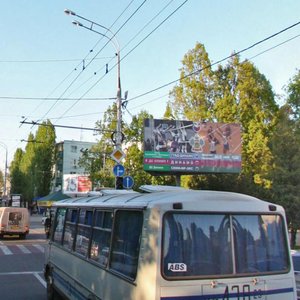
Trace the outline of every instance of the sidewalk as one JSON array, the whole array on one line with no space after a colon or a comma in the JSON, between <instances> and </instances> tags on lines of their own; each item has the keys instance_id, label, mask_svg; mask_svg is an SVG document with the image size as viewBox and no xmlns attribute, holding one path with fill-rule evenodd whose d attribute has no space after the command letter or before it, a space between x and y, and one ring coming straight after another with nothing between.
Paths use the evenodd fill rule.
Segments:
<instances>
[{"instance_id":1,"label":"sidewalk","mask_svg":"<svg viewBox=\"0 0 300 300\"><path fill-rule=\"evenodd\" d=\"M34 223L38 223L43 224L41 223L42 221L43 216L38 214L33 214L31 215L30 216L30 222Z\"/></svg>"}]
</instances>

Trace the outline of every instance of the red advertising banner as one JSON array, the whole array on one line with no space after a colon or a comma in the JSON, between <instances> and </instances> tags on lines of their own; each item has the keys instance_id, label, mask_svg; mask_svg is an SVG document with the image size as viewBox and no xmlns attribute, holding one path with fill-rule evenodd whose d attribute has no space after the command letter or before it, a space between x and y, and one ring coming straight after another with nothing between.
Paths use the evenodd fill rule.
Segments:
<instances>
[{"instance_id":1,"label":"red advertising banner","mask_svg":"<svg viewBox=\"0 0 300 300\"><path fill-rule=\"evenodd\" d=\"M78 176L78 192L81 192L86 193L90 191L91 191L92 187L92 184L88 176Z\"/></svg>"},{"instance_id":2,"label":"red advertising banner","mask_svg":"<svg viewBox=\"0 0 300 300\"><path fill-rule=\"evenodd\" d=\"M223 123L211 123L171 120L146 119L144 126L144 170L151 172L191 174L198 173L238 173L241 169L241 133L239 124L231 123L227 124Z\"/></svg>"}]
</instances>

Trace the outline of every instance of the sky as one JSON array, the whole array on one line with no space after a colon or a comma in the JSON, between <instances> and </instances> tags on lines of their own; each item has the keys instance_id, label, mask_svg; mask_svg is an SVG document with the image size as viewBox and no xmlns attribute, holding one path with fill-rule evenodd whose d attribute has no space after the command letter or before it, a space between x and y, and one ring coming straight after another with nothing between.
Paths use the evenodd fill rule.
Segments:
<instances>
[{"instance_id":1,"label":"sky","mask_svg":"<svg viewBox=\"0 0 300 300\"><path fill-rule=\"evenodd\" d=\"M210 1L198 0L79 0L2 0L0 15L0 169L4 171L6 148L9 164L17 148L25 149L27 139L31 131L34 135L38 127L20 122L41 122L49 118L54 125L94 128L96 121L101 120L108 107L114 103L117 92L117 68L116 51L120 50L120 70L122 97L128 91L128 105L122 116L127 122L142 110L146 110L156 118L163 116L168 99L168 94L175 84L168 84L178 79L184 55L195 46L197 42L204 44L212 64L236 52L246 48L300 21L300 0L243 0L215 0ZM300 25L297 25L269 40L241 54L241 60L250 59L258 69L270 82L280 104L285 94L284 88L296 73L300 63ZM80 129L70 129L56 128L57 142L65 140L78 140L96 142L97 138L92 131ZM64 9L70 9L78 15L96 23L92 28L95 32L83 27L75 26L71 22L76 20L90 28L89 22L75 16L69 16L64 13Z\"/></svg>"}]
</instances>

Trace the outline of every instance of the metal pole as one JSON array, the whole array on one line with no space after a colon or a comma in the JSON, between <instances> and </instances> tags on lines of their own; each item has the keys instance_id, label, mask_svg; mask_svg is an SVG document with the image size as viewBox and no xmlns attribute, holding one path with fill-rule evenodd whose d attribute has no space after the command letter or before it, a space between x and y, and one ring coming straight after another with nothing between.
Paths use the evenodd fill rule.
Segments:
<instances>
[{"instance_id":1,"label":"metal pole","mask_svg":"<svg viewBox=\"0 0 300 300\"><path fill-rule=\"evenodd\" d=\"M117 81L118 79L117 94L117 133L116 146L117 148L121 148L122 140L122 102L121 87L120 68L120 49L117 54L118 56L118 76Z\"/></svg>"},{"instance_id":2,"label":"metal pole","mask_svg":"<svg viewBox=\"0 0 300 300\"><path fill-rule=\"evenodd\" d=\"M8 155L8 151L6 147L6 152L5 165L4 180L4 187L3 191L5 196L7 196L7 165Z\"/></svg>"},{"instance_id":3,"label":"metal pole","mask_svg":"<svg viewBox=\"0 0 300 300\"><path fill-rule=\"evenodd\" d=\"M75 16L81 19L90 23L91 25L90 27L86 26L83 24L77 21L73 21L74 25L82 27L98 34L109 39L113 44L116 49L117 53L117 70L118 68L117 75L117 99L116 103L117 111L117 119L116 142L116 148L121 148L122 144L122 99L121 86L120 63L121 59L120 58L120 46L115 34L108 28L102 25L84 17L79 15L72 11L68 9L65 9L64 12L68 15ZM100 32L99 32L93 28L94 25L99 26L99 27L104 29L112 35L112 37L108 37L107 35Z\"/></svg>"},{"instance_id":4,"label":"metal pole","mask_svg":"<svg viewBox=\"0 0 300 300\"><path fill-rule=\"evenodd\" d=\"M181 175L177 174L175 176L176 186L179 186L180 188L181 184Z\"/></svg>"}]
</instances>

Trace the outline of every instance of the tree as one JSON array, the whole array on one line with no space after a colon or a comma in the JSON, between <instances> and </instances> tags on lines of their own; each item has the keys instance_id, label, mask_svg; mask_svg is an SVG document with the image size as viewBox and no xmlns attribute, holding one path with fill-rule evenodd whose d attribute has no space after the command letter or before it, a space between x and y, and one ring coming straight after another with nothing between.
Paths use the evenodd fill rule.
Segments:
<instances>
[{"instance_id":1,"label":"tree","mask_svg":"<svg viewBox=\"0 0 300 300\"><path fill-rule=\"evenodd\" d=\"M124 165L128 174L134 178L135 184L135 190L142 185L148 184L171 185L175 185L175 180L174 176L153 176L143 170L143 153L144 131L143 133L144 125L144 120L153 118L154 117L145 111L141 111L141 112L132 118L132 122L126 126L124 132L126 133L127 145L126 159ZM168 112L172 113L171 111Z\"/></svg>"},{"instance_id":2,"label":"tree","mask_svg":"<svg viewBox=\"0 0 300 300\"><path fill-rule=\"evenodd\" d=\"M172 99L170 103L171 103L176 117L179 118L183 117L189 120L206 121L212 119L213 97L213 72L211 69L211 63L207 53L203 44L197 43L194 49L190 50L184 57L182 61L183 66L180 71L180 81L179 85L174 87L174 89L169 93Z\"/></svg>"},{"instance_id":3,"label":"tree","mask_svg":"<svg viewBox=\"0 0 300 300\"><path fill-rule=\"evenodd\" d=\"M144 171L143 170L143 153L142 149L139 148L137 144L132 144L128 149L126 155L126 159L124 164L126 172L126 175L131 176L134 178L134 189L136 189L142 185L149 184L151 184L151 175Z\"/></svg>"},{"instance_id":4,"label":"tree","mask_svg":"<svg viewBox=\"0 0 300 300\"><path fill-rule=\"evenodd\" d=\"M149 115L149 113L144 110L142 110L136 115L132 117L132 120L130 124L124 124L123 129L124 127L124 131L126 138L126 142L130 145L134 144L135 143L139 144L140 149L142 147L141 146L144 141L144 120L148 118L153 118L153 116Z\"/></svg>"},{"instance_id":5,"label":"tree","mask_svg":"<svg viewBox=\"0 0 300 300\"><path fill-rule=\"evenodd\" d=\"M37 131L35 135L35 158L33 162L35 166L34 175L35 173L35 196L44 196L49 194L52 177L52 170L55 160L55 142L56 136L54 127L49 120L42 123L43 125L39 126Z\"/></svg>"},{"instance_id":6,"label":"tree","mask_svg":"<svg viewBox=\"0 0 300 300\"><path fill-rule=\"evenodd\" d=\"M90 171L90 177L93 182L99 182L101 186L110 187L114 187L115 183L115 178L112 172L113 166L117 163L111 159L110 156L115 146L111 137L116 127L115 119L116 121L116 107L114 105L106 111L102 120L96 123L97 128L100 129L100 138L96 146L91 149L88 153L84 154L80 160L80 164ZM138 115L133 116L130 124L123 122L122 126L125 139L123 142L124 150L126 153L126 158L124 162L125 171L125 175L133 177L135 182L134 189L145 184L150 184L154 182L162 182L162 177L155 178L143 170L143 165L144 119L153 117L145 111L141 111ZM92 166L93 163L94 169Z\"/></svg>"},{"instance_id":7,"label":"tree","mask_svg":"<svg viewBox=\"0 0 300 300\"><path fill-rule=\"evenodd\" d=\"M99 137L97 145L92 147L88 152L84 153L79 161L79 165L85 168L90 175L89 176L94 186L103 187L114 187L115 179L112 172L115 162L110 158L110 154L113 152L115 135L117 124L117 108L115 103L111 106L109 106L103 116L103 119L96 122L95 127L98 131L97 132Z\"/></svg>"},{"instance_id":8,"label":"tree","mask_svg":"<svg viewBox=\"0 0 300 300\"><path fill-rule=\"evenodd\" d=\"M165 112L163 117L164 119L175 120L175 119L172 108L170 102L168 102L167 105Z\"/></svg>"},{"instance_id":9,"label":"tree","mask_svg":"<svg viewBox=\"0 0 300 300\"><path fill-rule=\"evenodd\" d=\"M300 184L299 180L300 176L300 135L299 128L297 125L298 121L293 118L295 116L295 112L289 104L285 104L280 110L278 116L278 120L274 132L271 145L272 151L274 157L273 162L273 167L270 173L270 177L272 181L272 193L273 201L280 204L285 207L288 223L288 225L291 232L291 245L293 249L296 244L296 237L297 231L300 227ZM289 97L287 102L290 103L291 98ZM290 96L294 97L294 94Z\"/></svg>"},{"instance_id":10,"label":"tree","mask_svg":"<svg viewBox=\"0 0 300 300\"><path fill-rule=\"evenodd\" d=\"M26 175L22 172L21 168L21 164L24 153L24 151L20 148L18 148L14 154L14 157L11 163L9 168L10 172L10 182L11 186L10 190L11 194L23 194L25 185L25 181Z\"/></svg>"},{"instance_id":11,"label":"tree","mask_svg":"<svg viewBox=\"0 0 300 300\"><path fill-rule=\"evenodd\" d=\"M227 107L234 106L233 113L230 118L226 117L217 100L215 108L218 111L217 116L219 121L232 122L232 121L240 123L242 127L242 136L243 146L242 150L243 164L243 173L252 177L255 183L269 188L271 183L267 180L267 176L270 169L270 163L272 158L272 154L269 147L269 140L271 135L273 123L278 109L271 86L269 82L264 75L259 72L251 62L247 61L240 63L237 56L229 63L228 68L235 72L234 81L230 78L229 81L232 90L231 94L234 98L234 103L228 103Z\"/></svg>"},{"instance_id":12,"label":"tree","mask_svg":"<svg viewBox=\"0 0 300 300\"><path fill-rule=\"evenodd\" d=\"M50 121L47 121L38 127L35 137L32 133L29 134L27 144L24 151L17 149L10 167L11 179L11 192L22 194L24 201L30 205L35 196L44 196L49 193L52 173L52 168L54 163L55 147L55 130Z\"/></svg>"},{"instance_id":13,"label":"tree","mask_svg":"<svg viewBox=\"0 0 300 300\"><path fill-rule=\"evenodd\" d=\"M114 186L114 179L111 173L112 167L110 161L110 150L111 146L110 146L101 139L97 144L98 145L92 146L90 150L84 151L79 161L79 166L84 167L89 176L94 188L101 187L110 187Z\"/></svg>"},{"instance_id":14,"label":"tree","mask_svg":"<svg viewBox=\"0 0 300 300\"><path fill-rule=\"evenodd\" d=\"M291 109L292 109L293 118L299 122L300 118L300 70L298 70L294 76L290 81L286 89L288 94L287 104L289 104Z\"/></svg>"},{"instance_id":15,"label":"tree","mask_svg":"<svg viewBox=\"0 0 300 300\"><path fill-rule=\"evenodd\" d=\"M34 165L35 157L35 153L34 149L35 147L34 138L34 134L30 133L27 140L28 140L27 145L26 145L24 154L22 157L20 165L20 169L21 171L24 175L24 186L22 187L22 191L21 193L25 202L30 203L34 197L34 190L35 170Z\"/></svg>"},{"instance_id":16,"label":"tree","mask_svg":"<svg viewBox=\"0 0 300 300\"><path fill-rule=\"evenodd\" d=\"M204 183L209 186L209 180L214 187L217 182L216 178L220 179L219 184L224 181L229 183L233 179L240 181L248 176L253 185L253 192L255 189L254 183L267 188L270 188L270 181L266 178L270 169L270 162L272 158L272 154L269 147L270 132L272 131L273 122L278 108L275 101L271 86L265 76L259 72L251 62L247 61L240 63L238 56L235 56L224 66L219 65L215 71L211 70L210 63L208 56L203 45L197 43L194 49L188 52L183 59L183 66L181 70L181 79L179 85L175 87L171 93L171 102L174 106L176 115L180 115L186 119L194 121L210 121L224 123L240 123L242 128L242 137L243 145L242 149L243 165L242 173L239 177L230 174L226 175L208 175L204 177L200 176L194 178L192 185L200 187ZM185 179L185 184L189 185L188 179Z\"/></svg>"}]
</instances>

